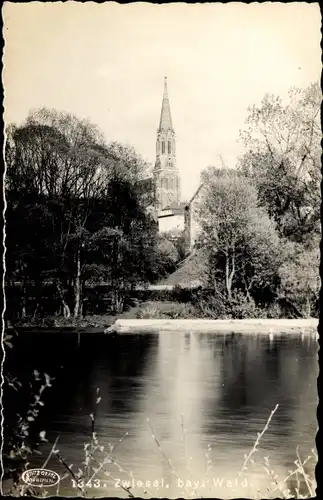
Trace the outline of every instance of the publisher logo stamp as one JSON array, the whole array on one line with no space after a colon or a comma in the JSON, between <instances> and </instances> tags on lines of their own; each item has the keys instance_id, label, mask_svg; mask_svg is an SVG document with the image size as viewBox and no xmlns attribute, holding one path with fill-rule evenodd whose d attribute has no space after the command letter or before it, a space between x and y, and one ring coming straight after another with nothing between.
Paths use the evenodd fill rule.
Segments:
<instances>
[{"instance_id":1,"label":"publisher logo stamp","mask_svg":"<svg viewBox=\"0 0 323 500\"><path fill-rule=\"evenodd\" d=\"M60 476L56 472L46 469L40 469L34 468L36 469L30 469L26 471L22 474L22 480L30 486L48 486L46 487L54 486L58 484L60 480Z\"/></svg>"}]
</instances>

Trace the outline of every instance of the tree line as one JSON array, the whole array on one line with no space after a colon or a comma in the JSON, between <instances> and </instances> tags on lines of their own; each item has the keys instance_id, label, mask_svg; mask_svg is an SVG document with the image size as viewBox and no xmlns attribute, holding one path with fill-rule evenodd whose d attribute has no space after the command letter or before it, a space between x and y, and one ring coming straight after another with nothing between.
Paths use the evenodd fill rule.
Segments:
<instances>
[{"instance_id":1,"label":"tree line","mask_svg":"<svg viewBox=\"0 0 323 500\"><path fill-rule=\"evenodd\" d=\"M139 284L145 286L174 271L177 264L186 257L185 235L160 235L154 210L154 186L147 179L145 163L135 150L117 143L106 144L99 129L91 123L70 114L44 108L31 113L21 126L9 125L6 131L5 155L6 167L6 287L7 317L35 317L48 314L81 317L84 311L84 300L88 284L108 283L111 299L110 313L119 313L124 309L127 291ZM320 124L321 91L318 83L304 89L291 89L287 104L274 95L266 95L260 105L249 107L245 129L241 134L244 150L235 169L228 169L224 165L205 168L201 175L202 189L193 209L201 230L196 246L204 264L200 279L208 292L196 300L210 317L221 317L232 314L237 317L264 315L281 316L310 316L318 313L319 278L321 129Z\"/></svg>"},{"instance_id":2,"label":"tree line","mask_svg":"<svg viewBox=\"0 0 323 500\"><path fill-rule=\"evenodd\" d=\"M85 288L88 284L104 282L109 284L111 291L111 312L122 311L126 291L138 284L146 284L173 270L175 263L167 244L159 234L156 220L153 213L149 208L153 206L154 190L152 184L144 181L145 165L141 157L132 149L116 143L106 144L98 128L88 121L80 119L70 114L44 108L31 113L21 126L9 125L6 131L5 155L6 167L6 280L7 316L21 318L49 313L62 314L67 317L81 317ZM43 302L47 296L47 307Z\"/></svg>"}]
</instances>

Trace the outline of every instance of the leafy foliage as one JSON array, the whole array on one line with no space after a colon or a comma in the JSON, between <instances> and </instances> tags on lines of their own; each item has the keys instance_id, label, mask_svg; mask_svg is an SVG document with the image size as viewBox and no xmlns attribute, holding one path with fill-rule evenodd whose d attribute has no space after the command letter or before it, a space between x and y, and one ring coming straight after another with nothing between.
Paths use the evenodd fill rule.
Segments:
<instances>
[{"instance_id":1,"label":"leafy foliage","mask_svg":"<svg viewBox=\"0 0 323 500\"><path fill-rule=\"evenodd\" d=\"M314 248L313 250L309 251L298 244L294 244L290 249L288 257L279 269L279 273L281 282L281 287L280 292L282 297L292 304L293 308L300 317L309 317L318 315L318 299L320 286L319 269L319 247Z\"/></svg>"},{"instance_id":2,"label":"leafy foliage","mask_svg":"<svg viewBox=\"0 0 323 500\"><path fill-rule=\"evenodd\" d=\"M318 82L303 90L294 88L290 90L288 104L284 105L279 97L267 94L259 107L254 106L249 109L249 114L246 121L248 127L241 135L247 151L240 160L240 170L250 177L256 184L260 201L267 209L269 214L273 219L280 234L297 241L303 242L314 233L319 232L320 180L320 157L321 153L320 142L322 137L320 123L321 90Z\"/></svg>"},{"instance_id":3,"label":"leafy foliage","mask_svg":"<svg viewBox=\"0 0 323 500\"><path fill-rule=\"evenodd\" d=\"M61 311L67 319L73 311L75 319L82 314L82 294L87 281L108 281L113 289L112 306L118 313L123 307L123 289L127 289L137 283L145 283L163 271L165 256L160 246L156 222L147 209L152 198L153 185L142 182L143 161L134 150L115 143L106 146L100 132L92 123L54 110L41 109L31 114L22 126L8 126L5 157L7 166L6 186L7 208L6 216L7 274L7 288L15 282L21 283L21 292L20 316L40 314L41 291L46 282L54 283L61 306ZM39 292L32 307L28 309L28 297L27 288L32 283ZM159 270L156 274L156 260ZM28 232L24 231L28 223Z\"/></svg>"},{"instance_id":4,"label":"leafy foliage","mask_svg":"<svg viewBox=\"0 0 323 500\"><path fill-rule=\"evenodd\" d=\"M199 218L202 231L200 238L207 255L208 263L206 279L210 286L225 298L231 300L233 289L242 290L248 298L258 290L273 284L273 276L278 272L279 262L278 237L272 224L264 209L258 206L257 191L246 178L233 171L223 171L221 177L212 176L212 170L208 169L202 175L205 185L199 209Z\"/></svg>"},{"instance_id":5,"label":"leafy foliage","mask_svg":"<svg viewBox=\"0 0 323 500\"><path fill-rule=\"evenodd\" d=\"M223 168L209 167L202 173L201 180L203 187L197 212L202 230L198 244L207 256L208 263L204 277L205 283L213 288L214 304L210 307L209 299L202 306L210 312L215 311L221 316L223 307L230 317L257 317L260 311L266 316L288 315L302 317L317 315L319 286L318 274L318 252L320 233L320 178L321 132L319 118L321 91L318 84L313 84L305 90L291 89L288 103L284 105L281 99L272 95L266 95L259 107L254 106L248 109L247 128L241 135L245 146L245 152L240 159L237 172Z\"/></svg>"}]
</instances>

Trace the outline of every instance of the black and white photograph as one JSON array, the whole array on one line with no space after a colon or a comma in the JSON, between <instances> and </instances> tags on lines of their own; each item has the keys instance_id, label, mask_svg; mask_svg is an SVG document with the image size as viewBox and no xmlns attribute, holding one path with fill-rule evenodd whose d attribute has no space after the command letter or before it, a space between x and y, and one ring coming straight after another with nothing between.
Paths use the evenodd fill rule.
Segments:
<instances>
[{"instance_id":1,"label":"black and white photograph","mask_svg":"<svg viewBox=\"0 0 323 500\"><path fill-rule=\"evenodd\" d=\"M321 215L321 15L319 3L293 2L233 3L65 2L3 2L2 9L4 47L2 57L4 160L4 298L1 372L2 376L1 493L8 496L112 498L308 499L316 496L318 378Z\"/></svg>"}]
</instances>

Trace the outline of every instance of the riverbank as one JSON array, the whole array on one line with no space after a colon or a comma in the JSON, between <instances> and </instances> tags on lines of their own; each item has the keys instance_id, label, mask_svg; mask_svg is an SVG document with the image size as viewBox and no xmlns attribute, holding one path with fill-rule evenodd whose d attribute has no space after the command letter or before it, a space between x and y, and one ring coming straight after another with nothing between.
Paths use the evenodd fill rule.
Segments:
<instances>
[{"instance_id":1,"label":"riverbank","mask_svg":"<svg viewBox=\"0 0 323 500\"><path fill-rule=\"evenodd\" d=\"M138 319L143 317L147 317L147 311L150 318L156 318L156 312L159 318L173 318L169 315L174 304L173 302L165 301L145 301L133 307L132 307L118 315L107 314L95 315L90 315L79 318L70 317L69 319L62 316L48 316L44 318L28 318L16 322L14 326L17 330L32 331L41 329L52 330L58 330L66 332L78 330L79 332L86 331L104 332L105 329L113 325L119 319ZM13 324L6 324L6 329L13 329ZM176 304L175 310L178 311L178 304ZM179 306L184 305L186 304L179 304Z\"/></svg>"},{"instance_id":2,"label":"riverbank","mask_svg":"<svg viewBox=\"0 0 323 500\"><path fill-rule=\"evenodd\" d=\"M129 314L127 316L123 315L119 317L105 316L100 317L100 322L87 321L85 317L80 325L80 322L73 326L55 325L47 326L27 325L15 326L17 332L22 331L26 333L30 333L42 331L50 333L83 334L105 334L142 333L166 331L180 331L218 333L229 334L233 333L260 334L268 334L272 335L283 334L302 334L310 335L317 334L318 323L318 319L313 318L307 319L241 319L237 320L191 319L143 319L131 318ZM6 330L10 332L10 328Z\"/></svg>"},{"instance_id":3,"label":"riverbank","mask_svg":"<svg viewBox=\"0 0 323 500\"><path fill-rule=\"evenodd\" d=\"M50 316L43 318L28 319L16 322L13 326L11 323L6 325L6 330L17 329L17 330L32 331L42 329L47 330L73 332L76 330L89 332L90 331L95 331L103 333L104 329L114 324L118 317L113 315L93 315L91 316L87 316L80 318L75 318L73 317L69 318Z\"/></svg>"},{"instance_id":4,"label":"riverbank","mask_svg":"<svg viewBox=\"0 0 323 500\"><path fill-rule=\"evenodd\" d=\"M16 328L18 330L22 329L30 331L38 329L70 331L75 331L76 329L82 332L83 330L90 331L104 332L104 330L115 323L117 319L133 319L137 318L142 307L142 306L147 303L143 302L142 305L139 304L118 315L108 314L89 315L79 318L74 318L72 315L69 319L62 316L47 316L44 318L28 318L18 321L13 325L10 323L6 325L6 329ZM167 305L168 301L163 304Z\"/></svg>"},{"instance_id":5,"label":"riverbank","mask_svg":"<svg viewBox=\"0 0 323 500\"><path fill-rule=\"evenodd\" d=\"M107 314L86 316L81 318L45 317L47 318L21 321L15 324L15 329L19 331L30 332L42 330L51 332L87 334L120 333L133 331L138 332L169 330L183 330L231 333L313 333L317 332L318 319L314 318L306 319L264 318L227 319L200 318L195 315L189 304L176 304L166 301L149 301L138 305L118 315L111 315ZM7 326L7 330L12 329Z\"/></svg>"},{"instance_id":6,"label":"riverbank","mask_svg":"<svg viewBox=\"0 0 323 500\"><path fill-rule=\"evenodd\" d=\"M141 333L156 331L181 331L219 333L238 333L261 334L270 334L274 335L281 334L317 334L318 319L310 318L312 319L262 319L224 320L202 319L174 319L170 320L160 319L118 319L115 324L108 328L106 332L127 333L133 332L136 333L143 332Z\"/></svg>"}]
</instances>

